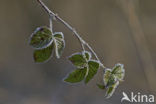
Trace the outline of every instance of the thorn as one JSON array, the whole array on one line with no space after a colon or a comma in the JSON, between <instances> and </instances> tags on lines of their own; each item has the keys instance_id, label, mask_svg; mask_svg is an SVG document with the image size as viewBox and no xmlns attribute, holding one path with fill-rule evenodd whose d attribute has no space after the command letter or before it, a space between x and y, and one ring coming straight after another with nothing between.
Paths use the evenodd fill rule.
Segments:
<instances>
[{"instance_id":1,"label":"thorn","mask_svg":"<svg viewBox=\"0 0 156 104\"><path fill-rule=\"evenodd\" d=\"M74 28L72 28L73 34L77 33L76 32L76 29Z\"/></svg>"},{"instance_id":2,"label":"thorn","mask_svg":"<svg viewBox=\"0 0 156 104\"><path fill-rule=\"evenodd\" d=\"M57 12L53 17L53 18L55 21L57 16L58 16Z\"/></svg>"},{"instance_id":3,"label":"thorn","mask_svg":"<svg viewBox=\"0 0 156 104\"><path fill-rule=\"evenodd\" d=\"M55 12L55 16L58 16L57 12L56 14Z\"/></svg>"}]
</instances>

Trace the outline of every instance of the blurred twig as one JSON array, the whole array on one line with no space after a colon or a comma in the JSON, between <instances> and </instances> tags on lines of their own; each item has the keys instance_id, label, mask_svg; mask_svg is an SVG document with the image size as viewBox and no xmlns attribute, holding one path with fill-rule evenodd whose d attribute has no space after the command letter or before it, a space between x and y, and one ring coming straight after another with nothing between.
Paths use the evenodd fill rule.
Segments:
<instances>
[{"instance_id":1,"label":"blurred twig","mask_svg":"<svg viewBox=\"0 0 156 104\"><path fill-rule=\"evenodd\" d=\"M139 54L139 56L140 58L144 69L143 69L145 73L146 79L147 77L148 84L150 88L150 90L155 91L156 91L156 85L155 80L156 72L153 64L151 55L149 50L148 47L146 40L145 35L141 27L139 19L137 15L136 9L136 5L138 1L139 0L120 0L122 8L124 12L127 17L130 27L132 31L132 36L135 42L137 50Z\"/></svg>"}]
</instances>

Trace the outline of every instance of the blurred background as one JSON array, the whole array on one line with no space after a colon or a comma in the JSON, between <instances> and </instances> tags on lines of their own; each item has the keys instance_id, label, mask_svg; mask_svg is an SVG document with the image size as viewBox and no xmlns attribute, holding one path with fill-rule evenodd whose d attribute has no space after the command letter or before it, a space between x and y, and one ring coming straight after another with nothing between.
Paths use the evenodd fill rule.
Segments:
<instances>
[{"instance_id":1,"label":"blurred background","mask_svg":"<svg viewBox=\"0 0 156 104\"><path fill-rule=\"evenodd\" d=\"M76 52L81 51L80 44L70 31L59 22L54 22L54 30L58 32L62 31L65 35L66 45L63 55L59 60L54 57L46 63L42 64L36 64L33 60L33 49L28 44L28 39L32 32L39 26L49 25L48 16L46 13L37 2L36 0L1 0L0 3L0 76L0 104L121 104L122 92L129 94L133 92L137 94L139 92L142 94L156 94L156 71L155 67L156 61L156 40L156 0L43 0L51 10L52 10L74 27L81 35L92 47L94 49L105 66L112 68L117 63L124 63L126 72L125 81L120 84L113 96L109 99L105 99L105 91L98 89L95 83L102 83L102 70L86 85L83 82L78 84L72 85L67 84L62 81L65 76L75 68L73 67L67 59L67 57ZM126 100L123 104L129 104Z\"/></svg>"}]
</instances>

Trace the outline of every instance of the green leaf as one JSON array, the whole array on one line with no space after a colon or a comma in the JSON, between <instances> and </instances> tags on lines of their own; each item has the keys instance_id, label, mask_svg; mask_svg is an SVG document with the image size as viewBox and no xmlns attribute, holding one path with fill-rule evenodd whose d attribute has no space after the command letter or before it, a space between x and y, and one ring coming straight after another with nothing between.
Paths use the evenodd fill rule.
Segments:
<instances>
[{"instance_id":1,"label":"green leaf","mask_svg":"<svg viewBox=\"0 0 156 104\"><path fill-rule=\"evenodd\" d=\"M59 58L60 58L62 54L65 47L65 41L63 40L56 39L54 40L55 42L55 49L56 57Z\"/></svg>"},{"instance_id":2,"label":"green leaf","mask_svg":"<svg viewBox=\"0 0 156 104\"><path fill-rule=\"evenodd\" d=\"M113 73L117 78L118 80L122 81L125 75L125 70L123 65L121 64L116 64L112 71L112 75Z\"/></svg>"},{"instance_id":3,"label":"green leaf","mask_svg":"<svg viewBox=\"0 0 156 104\"><path fill-rule=\"evenodd\" d=\"M113 84L117 82L117 78L115 77L116 76L111 73L111 69L107 69L109 68L105 69L104 78L104 83L106 87L112 86Z\"/></svg>"},{"instance_id":4,"label":"green leaf","mask_svg":"<svg viewBox=\"0 0 156 104\"><path fill-rule=\"evenodd\" d=\"M113 94L115 91L115 90L119 84L119 81L118 81L115 83L107 89L106 94L107 98L110 98Z\"/></svg>"},{"instance_id":5,"label":"green leaf","mask_svg":"<svg viewBox=\"0 0 156 104\"><path fill-rule=\"evenodd\" d=\"M52 55L53 48L53 44L48 47L40 50L35 50L33 55L34 59L35 62L39 63L43 62L48 61L48 58L49 60Z\"/></svg>"},{"instance_id":6,"label":"green leaf","mask_svg":"<svg viewBox=\"0 0 156 104\"><path fill-rule=\"evenodd\" d=\"M83 53L88 61L89 60L91 59L91 53L87 51L84 51Z\"/></svg>"},{"instance_id":7,"label":"green leaf","mask_svg":"<svg viewBox=\"0 0 156 104\"><path fill-rule=\"evenodd\" d=\"M86 66L87 64L86 60L85 59L81 53L76 53L72 55L69 57L69 59L73 64L74 65L79 68L82 68Z\"/></svg>"},{"instance_id":8,"label":"green leaf","mask_svg":"<svg viewBox=\"0 0 156 104\"><path fill-rule=\"evenodd\" d=\"M37 28L33 34L31 36L30 40L30 44L33 48L38 49L42 49L48 47L50 44L51 46L52 40L53 42L52 38L52 34L49 28L45 27L41 27Z\"/></svg>"},{"instance_id":9,"label":"green leaf","mask_svg":"<svg viewBox=\"0 0 156 104\"><path fill-rule=\"evenodd\" d=\"M103 78L105 86L106 86L110 78L111 74L111 69L107 69L109 68L105 69L104 78Z\"/></svg>"},{"instance_id":10,"label":"green leaf","mask_svg":"<svg viewBox=\"0 0 156 104\"><path fill-rule=\"evenodd\" d=\"M103 90L105 89L105 86L100 84L97 84L98 87Z\"/></svg>"},{"instance_id":11,"label":"green leaf","mask_svg":"<svg viewBox=\"0 0 156 104\"><path fill-rule=\"evenodd\" d=\"M97 61L93 60L92 60L88 62L88 66L89 70L88 74L85 80L86 85L94 76L97 72L97 70L98 70L100 65L99 64Z\"/></svg>"},{"instance_id":12,"label":"green leaf","mask_svg":"<svg viewBox=\"0 0 156 104\"><path fill-rule=\"evenodd\" d=\"M86 75L87 68L85 67L86 68L78 69L74 70L73 72L69 74L67 78L63 81L71 83L76 83L82 81L85 77L85 73Z\"/></svg>"},{"instance_id":13,"label":"green leaf","mask_svg":"<svg viewBox=\"0 0 156 104\"><path fill-rule=\"evenodd\" d=\"M107 87L114 85L117 81L117 77L116 79L115 75L111 75L109 78L107 83L106 86Z\"/></svg>"},{"instance_id":14,"label":"green leaf","mask_svg":"<svg viewBox=\"0 0 156 104\"><path fill-rule=\"evenodd\" d=\"M65 42L64 37L62 32L56 32L55 34L54 32L54 37L55 49L56 57L59 58L60 58L62 54L65 47Z\"/></svg>"},{"instance_id":15,"label":"green leaf","mask_svg":"<svg viewBox=\"0 0 156 104\"><path fill-rule=\"evenodd\" d=\"M113 94L115 90L119 84L119 81L123 80L125 73L125 69L124 69L122 64L116 64L114 68L112 70L110 69L105 69L104 78L104 83L107 89L106 94L107 98L110 98Z\"/></svg>"},{"instance_id":16,"label":"green leaf","mask_svg":"<svg viewBox=\"0 0 156 104\"><path fill-rule=\"evenodd\" d=\"M62 32L55 32L54 35L54 37L60 39L64 39L64 36Z\"/></svg>"}]
</instances>

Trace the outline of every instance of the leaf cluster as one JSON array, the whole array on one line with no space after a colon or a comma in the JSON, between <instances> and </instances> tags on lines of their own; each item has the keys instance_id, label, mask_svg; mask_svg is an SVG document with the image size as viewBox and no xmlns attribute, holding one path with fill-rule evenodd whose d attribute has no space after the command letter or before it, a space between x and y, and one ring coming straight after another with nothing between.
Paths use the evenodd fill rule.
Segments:
<instances>
[{"instance_id":1,"label":"leaf cluster","mask_svg":"<svg viewBox=\"0 0 156 104\"><path fill-rule=\"evenodd\" d=\"M81 53L76 53L70 56L69 59L76 68L73 72L68 75L68 76L64 81L71 83L76 83L82 81L83 79L86 84L94 77L94 76L97 72L99 68L100 65L98 64L100 63L95 60L92 60L91 57L91 53L87 51L85 51Z\"/></svg>"},{"instance_id":2,"label":"leaf cluster","mask_svg":"<svg viewBox=\"0 0 156 104\"><path fill-rule=\"evenodd\" d=\"M65 47L65 43L64 36L62 32L58 32L52 33L48 27L38 27L31 36L29 44L35 49L33 54L34 60L36 63L40 63L44 62L48 60L52 57L53 53L55 53L56 57L59 58L60 58L62 54Z\"/></svg>"},{"instance_id":3,"label":"leaf cluster","mask_svg":"<svg viewBox=\"0 0 156 104\"><path fill-rule=\"evenodd\" d=\"M125 75L125 70L123 65L121 64L116 64L115 67L114 67L111 69L107 68L106 70L105 68L104 78L103 76L104 85L98 84L96 85L101 89L106 89L107 90L106 93L107 98L110 98L113 94L115 90L119 84L119 82L123 81L123 79Z\"/></svg>"},{"instance_id":4,"label":"leaf cluster","mask_svg":"<svg viewBox=\"0 0 156 104\"><path fill-rule=\"evenodd\" d=\"M88 46L90 51L90 52L85 50L83 45L85 44L81 43L82 45L83 50L82 52L78 52L73 54L68 58L71 63L75 66L75 69L70 73L68 75L64 80L65 82L72 83L78 83L84 81L85 85L86 84L91 81L97 73L101 66L101 69L102 67L104 71L103 78L103 84L97 84L97 86L101 89L106 90L106 97L109 98L112 96L115 90L121 81L123 81L125 74L125 70L122 64L116 64L112 69L106 68L104 68L103 64L101 65L101 63L96 54L92 49L90 46ZM42 63L48 61L55 53L56 58L60 58L62 54L65 47L65 45L64 34L61 32L52 32L52 22L50 22L51 24L51 29L45 26L39 27L33 32L30 38L29 44L34 48L33 58L36 63ZM98 60L95 60L92 56L91 51L95 57ZM80 39L82 38L78 36L79 40ZM62 19L63 23L65 22Z\"/></svg>"}]
</instances>

